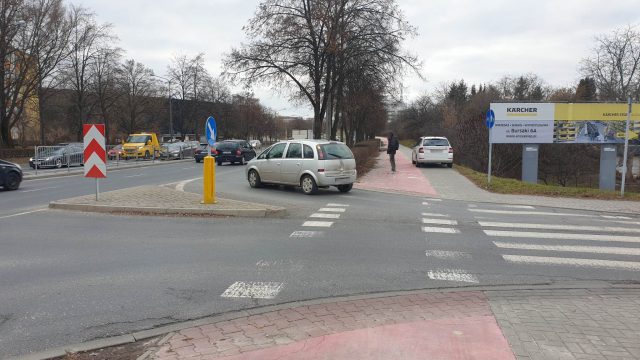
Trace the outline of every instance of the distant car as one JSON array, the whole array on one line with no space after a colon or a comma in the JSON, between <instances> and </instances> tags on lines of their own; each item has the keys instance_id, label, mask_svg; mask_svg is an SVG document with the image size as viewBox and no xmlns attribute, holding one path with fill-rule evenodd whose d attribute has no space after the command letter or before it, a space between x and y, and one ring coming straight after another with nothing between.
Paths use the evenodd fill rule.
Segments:
<instances>
[{"instance_id":1,"label":"distant car","mask_svg":"<svg viewBox=\"0 0 640 360\"><path fill-rule=\"evenodd\" d=\"M191 144L180 142L173 143L168 143L161 145L160 158L168 160L171 159L182 159L193 156L195 150Z\"/></svg>"},{"instance_id":2,"label":"distant car","mask_svg":"<svg viewBox=\"0 0 640 360\"><path fill-rule=\"evenodd\" d=\"M450 168L453 167L453 150L447 138L443 137L436 137L424 136L426 137L421 137L412 149L412 162L417 168L424 164L444 164Z\"/></svg>"},{"instance_id":3,"label":"distant car","mask_svg":"<svg viewBox=\"0 0 640 360\"><path fill-rule=\"evenodd\" d=\"M261 140L250 140L249 143L254 149L259 149L262 145L260 141Z\"/></svg>"},{"instance_id":4,"label":"distant car","mask_svg":"<svg viewBox=\"0 0 640 360\"><path fill-rule=\"evenodd\" d=\"M39 147L38 150L37 158L30 158L29 164L31 168L55 168L68 167L76 165L81 166L84 164L83 156L84 148L82 143L70 143L59 146L43 147Z\"/></svg>"},{"instance_id":5,"label":"distant car","mask_svg":"<svg viewBox=\"0 0 640 360\"><path fill-rule=\"evenodd\" d=\"M198 163L202 162L204 158L208 155L208 144L206 143L201 143L195 151L194 154L195 162Z\"/></svg>"},{"instance_id":6,"label":"distant car","mask_svg":"<svg viewBox=\"0 0 640 360\"><path fill-rule=\"evenodd\" d=\"M108 155L108 159L113 160L117 159L122 157L123 151L122 145L117 145L112 148L108 150L107 155Z\"/></svg>"},{"instance_id":7,"label":"distant car","mask_svg":"<svg viewBox=\"0 0 640 360\"><path fill-rule=\"evenodd\" d=\"M379 151L386 151L387 149L387 140L381 137L376 137L376 138L379 142Z\"/></svg>"},{"instance_id":8,"label":"distant car","mask_svg":"<svg viewBox=\"0 0 640 360\"><path fill-rule=\"evenodd\" d=\"M266 149L256 158L248 163L246 174L249 185L253 188L260 187L264 184L278 184L292 186L300 186L304 194L315 194L319 188L337 187L339 191L344 193L349 192L352 188L357 176L356 163L352 152L344 143L326 140L289 140L277 143Z\"/></svg>"},{"instance_id":9,"label":"distant car","mask_svg":"<svg viewBox=\"0 0 640 360\"><path fill-rule=\"evenodd\" d=\"M23 178L23 173L20 165L6 161L0 159L0 185L6 190L16 190L18 189Z\"/></svg>"},{"instance_id":10,"label":"distant car","mask_svg":"<svg viewBox=\"0 0 640 360\"><path fill-rule=\"evenodd\" d=\"M215 143L212 149L212 154L215 150L217 166L227 162L234 164L238 163L244 165L252 159L256 157L256 152L246 140L225 140L220 142Z\"/></svg>"}]
</instances>

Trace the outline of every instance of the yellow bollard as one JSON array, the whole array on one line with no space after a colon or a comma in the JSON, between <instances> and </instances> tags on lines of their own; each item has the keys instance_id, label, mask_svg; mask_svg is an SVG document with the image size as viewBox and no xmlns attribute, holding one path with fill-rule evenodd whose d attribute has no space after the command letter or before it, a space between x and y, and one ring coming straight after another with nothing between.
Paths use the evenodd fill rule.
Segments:
<instances>
[{"instance_id":1,"label":"yellow bollard","mask_svg":"<svg viewBox=\"0 0 640 360\"><path fill-rule=\"evenodd\" d=\"M214 157L210 156L206 156L204 159L204 171L203 192L204 196L203 203L206 204L214 204L218 201L216 201L215 179L216 165Z\"/></svg>"}]
</instances>

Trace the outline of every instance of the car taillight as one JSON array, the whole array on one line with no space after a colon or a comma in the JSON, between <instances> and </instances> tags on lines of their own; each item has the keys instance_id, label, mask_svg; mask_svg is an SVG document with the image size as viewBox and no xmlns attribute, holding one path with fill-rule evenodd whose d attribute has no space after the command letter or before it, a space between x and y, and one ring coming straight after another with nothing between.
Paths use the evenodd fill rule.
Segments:
<instances>
[{"instance_id":1,"label":"car taillight","mask_svg":"<svg viewBox=\"0 0 640 360\"><path fill-rule=\"evenodd\" d=\"M218 153L216 149L211 149L211 154L213 155L217 155Z\"/></svg>"},{"instance_id":2,"label":"car taillight","mask_svg":"<svg viewBox=\"0 0 640 360\"><path fill-rule=\"evenodd\" d=\"M450 147L449 149L449 153L453 153L453 148Z\"/></svg>"},{"instance_id":3,"label":"car taillight","mask_svg":"<svg viewBox=\"0 0 640 360\"><path fill-rule=\"evenodd\" d=\"M237 150L236 153L236 155L240 156L242 154L240 150Z\"/></svg>"},{"instance_id":4,"label":"car taillight","mask_svg":"<svg viewBox=\"0 0 640 360\"><path fill-rule=\"evenodd\" d=\"M419 149L419 153L424 153L424 148L420 147Z\"/></svg>"},{"instance_id":5,"label":"car taillight","mask_svg":"<svg viewBox=\"0 0 640 360\"><path fill-rule=\"evenodd\" d=\"M320 145L317 145L318 159L320 160L324 160L324 153L321 148Z\"/></svg>"}]
</instances>

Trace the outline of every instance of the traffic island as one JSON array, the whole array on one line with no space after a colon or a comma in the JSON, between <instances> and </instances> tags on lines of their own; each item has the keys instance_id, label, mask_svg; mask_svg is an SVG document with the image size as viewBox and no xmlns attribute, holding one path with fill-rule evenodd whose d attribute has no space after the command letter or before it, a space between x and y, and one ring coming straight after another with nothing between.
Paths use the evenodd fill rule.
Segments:
<instances>
[{"instance_id":1,"label":"traffic island","mask_svg":"<svg viewBox=\"0 0 640 360\"><path fill-rule=\"evenodd\" d=\"M51 202L48 206L52 209L102 213L152 215L191 216L198 217L215 216L230 217L281 218L287 215L285 208L261 204L251 203L219 198L215 204L207 205L201 203L202 199L200 195L175 190L171 188L160 186L141 186L108 192L100 193L98 202L94 194Z\"/></svg>"}]
</instances>

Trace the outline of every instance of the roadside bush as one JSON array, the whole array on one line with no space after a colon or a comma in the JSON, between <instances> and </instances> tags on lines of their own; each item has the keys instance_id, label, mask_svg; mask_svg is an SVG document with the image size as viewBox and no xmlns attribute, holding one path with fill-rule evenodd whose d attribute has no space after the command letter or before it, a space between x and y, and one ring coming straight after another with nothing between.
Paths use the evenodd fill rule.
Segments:
<instances>
[{"instance_id":1,"label":"roadside bush","mask_svg":"<svg viewBox=\"0 0 640 360\"><path fill-rule=\"evenodd\" d=\"M351 149L354 155L356 162L358 177L362 177L372 169L375 165L376 160L379 154L379 141L374 139L357 143L353 145Z\"/></svg>"}]
</instances>

